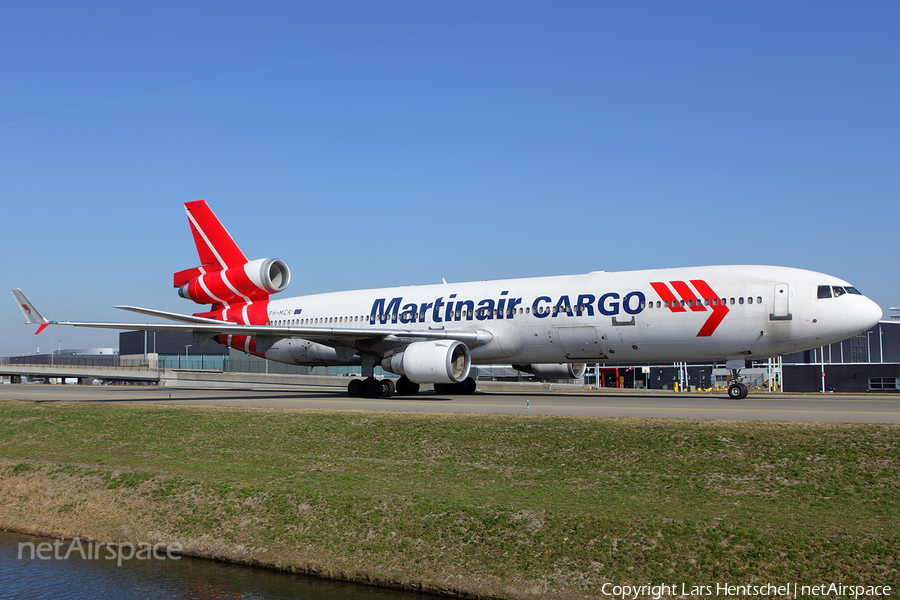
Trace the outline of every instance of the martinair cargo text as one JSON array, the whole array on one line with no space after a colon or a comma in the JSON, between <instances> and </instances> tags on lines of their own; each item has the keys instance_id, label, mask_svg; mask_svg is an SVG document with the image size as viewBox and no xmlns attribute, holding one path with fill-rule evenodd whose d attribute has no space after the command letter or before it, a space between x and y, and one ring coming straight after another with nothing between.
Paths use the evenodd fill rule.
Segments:
<instances>
[{"instance_id":1,"label":"martinair cargo text","mask_svg":"<svg viewBox=\"0 0 900 600\"><path fill-rule=\"evenodd\" d=\"M40 324L39 332L49 324L120 329L192 331L198 340L214 338L220 343L260 357L295 365L360 365L364 379L352 379L347 390L353 396L415 395L420 384L431 383L439 393L471 393L476 389L470 365L505 363L548 380L580 377L587 362L723 362L735 375L728 392L733 399L747 396L747 388L740 380L740 370L749 362L830 344L866 331L882 318L882 310L846 281L825 274L793 268L765 266L713 266L531 278L349 291L271 300L270 296L286 289L291 277L286 263L272 258L249 261L204 201L187 202L185 207L202 266L175 273L174 284L181 296L211 308L191 315L127 306L119 308L176 322L164 324L97 323L46 321L18 288L12 291L28 323ZM375 366L401 376L398 380L375 378Z\"/></svg>"}]
</instances>

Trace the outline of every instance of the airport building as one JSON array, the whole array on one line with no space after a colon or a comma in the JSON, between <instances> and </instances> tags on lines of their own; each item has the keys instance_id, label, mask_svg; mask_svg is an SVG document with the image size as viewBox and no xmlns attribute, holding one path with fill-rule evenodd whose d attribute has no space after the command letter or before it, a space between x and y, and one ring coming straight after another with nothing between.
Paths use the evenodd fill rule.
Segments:
<instances>
[{"instance_id":1,"label":"airport building","mask_svg":"<svg viewBox=\"0 0 900 600\"><path fill-rule=\"evenodd\" d=\"M758 361L741 373L749 386L792 392L830 391L851 393L872 392L900 392L900 309L892 309L891 320L882 321L868 331L838 343L769 360ZM157 332L130 331L121 333L119 352L111 348L70 350L0 359L4 363L99 366L108 365L191 370L221 370L233 372L359 376L360 366L322 367L296 366L263 359L223 346L211 339L200 341L190 333L161 331ZM678 363L656 364L628 364L600 363L589 364L584 383L589 386L661 389L705 389L726 387L731 374L722 365ZM473 368L473 376L481 380L530 381L534 376L514 370L510 365L480 365ZM378 366L378 376L385 375Z\"/></svg>"},{"instance_id":2,"label":"airport building","mask_svg":"<svg viewBox=\"0 0 900 600\"><path fill-rule=\"evenodd\" d=\"M850 393L900 391L900 314L892 314L891 321L882 321L866 332L830 346L796 353L777 359L757 362L741 373L751 387L768 386L788 392L811 392L823 390ZM190 334L171 332L125 332L120 335L120 354L133 360L141 358L146 351L161 368L218 369L241 372L334 375L358 375L359 366L329 367L292 366L251 356L208 340L196 347ZM599 387L634 387L656 389L687 388L704 389L726 386L731 373L720 365L686 364L624 364L603 363L589 366L586 382ZM475 374L478 379L529 381L533 376L515 370L509 365L475 366Z\"/></svg>"}]
</instances>

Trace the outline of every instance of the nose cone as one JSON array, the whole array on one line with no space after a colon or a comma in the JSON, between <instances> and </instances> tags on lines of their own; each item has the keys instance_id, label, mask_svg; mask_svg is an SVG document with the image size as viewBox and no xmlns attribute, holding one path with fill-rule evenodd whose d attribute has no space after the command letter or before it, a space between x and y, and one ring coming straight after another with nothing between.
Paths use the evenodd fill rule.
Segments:
<instances>
[{"instance_id":1,"label":"nose cone","mask_svg":"<svg viewBox=\"0 0 900 600\"><path fill-rule=\"evenodd\" d=\"M860 321L862 322L865 330L867 330L876 325L883 318L883 312L880 306L873 301L865 297L865 301L858 311Z\"/></svg>"},{"instance_id":2,"label":"nose cone","mask_svg":"<svg viewBox=\"0 0 900 600\"><path fill-rule=\"evenodd\" d=\"M882 318L883 312L880 306L868 298L863 296L856 296L852 305L848 307L845 317L848 329L848 333L852 336L867 331L876 325Z\"/></svg>"}]
</instances>

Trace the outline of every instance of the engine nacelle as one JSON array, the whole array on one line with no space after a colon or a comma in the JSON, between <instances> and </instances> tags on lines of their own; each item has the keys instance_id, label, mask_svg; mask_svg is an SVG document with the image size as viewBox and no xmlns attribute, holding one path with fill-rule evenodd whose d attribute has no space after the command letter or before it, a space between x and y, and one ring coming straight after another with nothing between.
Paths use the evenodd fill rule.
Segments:
<instances>
[{"instance_id":1,"label":"engine nacelle","mask_svg":"<svg viewBox=\"0 0 900 600\"><path fill-rule=\"evenodd\" d=\"M407 377L411 381L417 383L460 383L469 376L471 361L468 347L459 341L439 340L412 343L405 348L403 352L386 358L382 362L382 367L387 371Z\"/></svg>"},{"instance_id":2,"label":"engine nacelle","mask_svg":"<svg viewBox=\"0 0 900 600\"><path fill-rule=\"evenodd\" d=\"M201 274L181 286L178 292L180 296L194 301L200 304L219 303L232 303L261 297L280 292L286 288L290 281L290 272L288 267L283 261L276 259L258 259L237 267Z\"/></svg>"},{"instance_id":3,"label":"engine nacelle","mask_svg":"<svg viewBox=\"0 0 900 600\"><path fill-rule=\"evenodd\" d=\"M512 365L513 368L519 371L530 373L543 380L578 379L584 375L586 368L586 364L582 363L561 363L557 364L536 364Z\"/></svg>"}]
</instances>

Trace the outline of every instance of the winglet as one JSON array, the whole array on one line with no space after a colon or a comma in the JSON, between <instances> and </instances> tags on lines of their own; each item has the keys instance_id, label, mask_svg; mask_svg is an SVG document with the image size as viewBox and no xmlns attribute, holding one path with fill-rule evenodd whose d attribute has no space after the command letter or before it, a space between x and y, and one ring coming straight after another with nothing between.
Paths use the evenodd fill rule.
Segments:
<instances>
[{"instance_id":1,"label":"winglet","mask_svg":"<svg viewBox=\"0 0 900 600\"><path fill-rule=\"evenodd\" d=\"M35 334L39 334L51 322L46 320L34 306L25 296L19 288L10 290L26 319L27 324L40 324L40 326Z\"/></svg>"}]
</instances>

